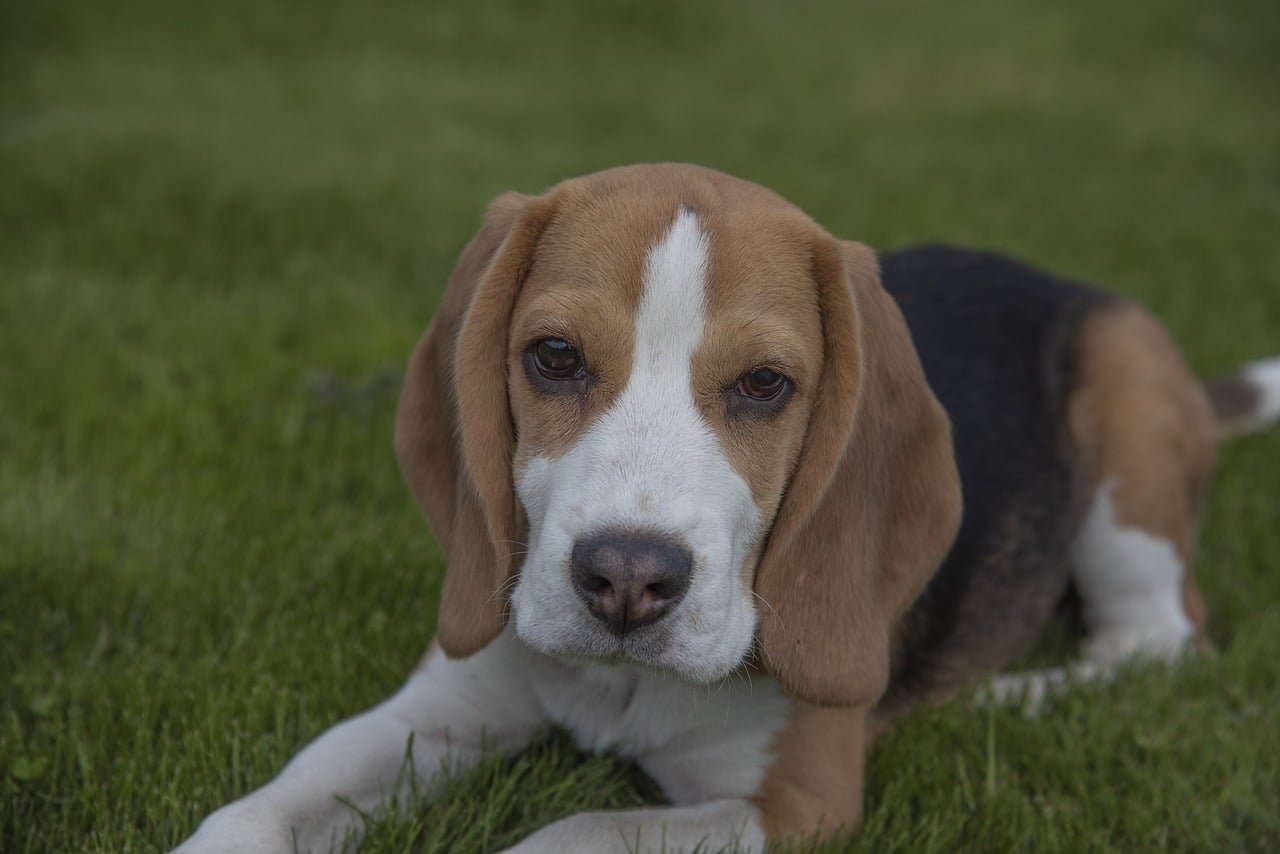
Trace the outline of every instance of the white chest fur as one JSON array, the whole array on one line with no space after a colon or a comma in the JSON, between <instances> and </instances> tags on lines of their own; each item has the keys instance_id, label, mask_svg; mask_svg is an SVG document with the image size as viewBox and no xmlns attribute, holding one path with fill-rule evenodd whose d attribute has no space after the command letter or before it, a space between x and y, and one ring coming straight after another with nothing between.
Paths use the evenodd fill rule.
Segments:
<instances>
[{"instance_id":1,"label":"white chest fur","mask_svg":"<svg viewBox=\"0 0 1280 854\"><path fill-rule=\"evenodd\" d=\"M582 750L614 753L636 761L676 804L728 797L748 797L758 790L771 761L770 748L777 733L785 725L790 704L771 678L738 676L710 685L694 685L664 674L625 667L571 666L545 659L531 688L551 722L566 729Z\"/></svg>"}]
</instances>

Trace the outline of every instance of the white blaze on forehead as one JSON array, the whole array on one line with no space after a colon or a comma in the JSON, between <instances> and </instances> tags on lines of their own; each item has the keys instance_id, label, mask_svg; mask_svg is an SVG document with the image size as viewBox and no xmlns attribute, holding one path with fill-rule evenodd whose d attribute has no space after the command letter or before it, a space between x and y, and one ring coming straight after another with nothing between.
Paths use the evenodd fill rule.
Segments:
<instances>
[{"instance_id":1,"label":"white blaze on forehead","mask_svg":"<svg viewBox=\"0 0 1280 854\"><path fill-rule=\"evenodd\" d=\"M680 207L664 237L649 252L642 269L644 290L634 320L633 357L625 388L560 458L533 457L516 486L530 522L529 552L512 598L518 636L538 649L552 654L627 655L652 665L665 666L699 682L722 677L740 663L754 634L755 609L740 572L759 535L759 518L749 486L734 469L724 446L699 409L693 385L692 359L704 336L709 241L694 213ZM610 531L656 533L686 546L693 555L693 578L683 600L664 619L619 641L602 627L574 592L568 566L574 544L583 538Z\"/></svg>"},{"instance_id":2,"label":"white blaze on forehead","mask_svg":"<svg viewBox=\"0 0 1280 854\"><path fill-rule=\"evenodd\" d=\"M635 324L635 350L632 375L634 379L648 379L659 373L669 373L671 369L681 369L688 379L691 357L701 340L705 321L705 285L708 262L708 244L695 215L681 207L667 235L651 252L647 260L644 278L644 291Z\"/></svg>"},{"instance_id":3,"label":"white blaze on forehead","mask_svg":"<svg viewBox=\"0 0 1280 854\"><path fill-rule=\"evenodd\" d=\"M626 389L581 444L586 447L596 444L599 462L612 461L607 470L612 492L594 521L600 526L661 528L685 540L697 534L691 529L705 521L694 496L701 492L691 478L721 476L721 469L736 480L718 439L697 408L693 390L692 359L702 340L705 326L705 298L709 245L695 214L681 207L665 237L651 249L644 270L644 288L634 325L634 353ZM639 512L642 505L656 501L666 512Z\"/></svg>"}]
</instances>

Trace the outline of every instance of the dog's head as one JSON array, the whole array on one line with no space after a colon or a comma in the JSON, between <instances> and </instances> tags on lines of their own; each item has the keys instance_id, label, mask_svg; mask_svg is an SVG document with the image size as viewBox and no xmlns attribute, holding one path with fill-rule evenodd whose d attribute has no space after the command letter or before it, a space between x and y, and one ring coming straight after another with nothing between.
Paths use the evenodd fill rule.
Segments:
<instances>
[{"instance_id":1,"label":"dog's head","mask_svg":"<svg viewBox=\"0 0 1280 854\"><path fill-rule=\"evenodd\" d=\"M397 420L397 450L406 479L449 557L437 638L448 655L469 656L493 640L509 619L526 644L568 658L641 663L702 683L727 676L756 650L763 665L793 696L842 706L872 701L885 687L893 625L941 561L959 524L959 488L946 416L927 386L904 321L880 284L872 251L833 238L795 207L759 186L695 166L631 166L564 182L538 198L502 195L462 254L435 319L411 359Z\"/></svg>"}]
</instances>

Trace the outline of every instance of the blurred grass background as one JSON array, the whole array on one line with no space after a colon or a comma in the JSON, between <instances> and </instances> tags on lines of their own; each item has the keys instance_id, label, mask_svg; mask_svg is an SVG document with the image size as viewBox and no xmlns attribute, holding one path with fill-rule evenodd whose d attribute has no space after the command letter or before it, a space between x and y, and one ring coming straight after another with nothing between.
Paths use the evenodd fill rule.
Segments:
<instances>
[{"instance_id":1,"label":"blurred grass background","mask_svg":"<svg viewBox=\"0 0 1280 854\"><path fill-rule=\"evenodd\" d=\"M631 161L696 161L773 186L837 234L886 248L932 238L1004 250L1143 299L1169 326L1196 368L1207 374L1280 349L1280 3L900 2L335 3L232 0L215 4L52 2L0 2L0 851L152 851L176 843L212 808L266 781L308 739L394 690L430 640L443 562L400 481L389 446L399 367L434 308L450 266L490 197L507 188L535 193L561 178ZM1280 848L1280 433L1225 447L1198 568L1221 655L1174 673L1140 672L1107 691L1078 691L1037 721L955 705L921 711L881 744L871 762L867 830L847 846L861 850L1260 850ZM555 738L517 762L490 762L443 803L378 822L364 850L476 850L508 844L544 822L579 809L640 803L654 793L631 769L607 758L582 760Z\"/></svg>"}]
</instances>

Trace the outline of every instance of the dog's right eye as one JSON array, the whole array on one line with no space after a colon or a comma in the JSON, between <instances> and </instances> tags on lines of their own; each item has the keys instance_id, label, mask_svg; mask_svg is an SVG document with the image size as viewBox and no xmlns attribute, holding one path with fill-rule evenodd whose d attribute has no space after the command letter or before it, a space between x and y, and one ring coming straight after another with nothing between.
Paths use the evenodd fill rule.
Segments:
<instances>
[{"instance_id":1,"label":"dog's right eye","mask_svg":"<svg viewBox=\"0 0 1280 854\"><path fill-rule=\"evenodd\" d=\"M586 370L582 358L574 347L562 339L548 338L536 342L531 349L533 362L537 371L543 378L555 382L564 382L586 379Z\"/></svg>"}]
</instances>

